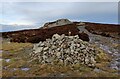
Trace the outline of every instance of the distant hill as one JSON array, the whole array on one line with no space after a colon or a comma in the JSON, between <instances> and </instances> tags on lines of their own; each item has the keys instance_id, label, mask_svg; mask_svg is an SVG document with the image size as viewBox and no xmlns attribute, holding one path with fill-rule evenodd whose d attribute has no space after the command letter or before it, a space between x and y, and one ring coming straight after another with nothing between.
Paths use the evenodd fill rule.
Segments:
<instances>
[{"instance_id":1,"label":"distant hill","mask_svg":"<svg viewBox=\"0 0 120 79\"><path fill-rule=\"evenodd\" d=\"M28 29L32 29L30 28L34 29L38 26L32 25L19 25L15 24L11 25L0 24L0 28L1 26L2 28L0 31L1 32L5 32L18 30Z\"/></svg>"}]
</instances>

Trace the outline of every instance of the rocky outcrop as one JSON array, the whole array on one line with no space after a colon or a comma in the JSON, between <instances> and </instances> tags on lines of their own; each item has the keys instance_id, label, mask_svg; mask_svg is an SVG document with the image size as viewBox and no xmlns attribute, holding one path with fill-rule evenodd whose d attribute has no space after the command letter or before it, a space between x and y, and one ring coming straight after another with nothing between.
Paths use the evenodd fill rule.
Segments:
<instances>
[{"instance_id":1,"label":"rocky outcrop","mask_svg":"<svg viewBox=\"0 0 120 79\"><path fill-rule=\"evenodd\" d=\"M77 65L82 64L84 64L91 67L94 67L96 63L96 57L99 53L99 52L96 48L92 46L87 42L81 40L78 35L72 36L65 36L63 33L62 35L54 34L52 37L52 39L45 39L47 40L43 42L41 41L37 44L35 44L33 48L33 52L31 53L30 54L31 58L38 62L42 64L52 64L69 65L73 65L73 66L77 64Z\"/></svg>"},{"instance_id":2,"label":"rocky outcrop","mask_svg":"<svg viewBox=\"0 0 120 79\"><path fill-rule=\"evenodd\" d=\"M42 26L43 29L47 28L51 28L52 27L64 25L73 23L67 19L58 19L57 21L45 23L43 27Z\"/></svg>"}]
</instances>

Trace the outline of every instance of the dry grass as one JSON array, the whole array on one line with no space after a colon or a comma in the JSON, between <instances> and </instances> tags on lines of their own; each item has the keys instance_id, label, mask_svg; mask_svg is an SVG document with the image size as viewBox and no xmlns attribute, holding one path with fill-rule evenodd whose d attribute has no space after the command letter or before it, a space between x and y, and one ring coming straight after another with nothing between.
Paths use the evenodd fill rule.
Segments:
<instances>
[{"instance_id":1,"label":"dry grass","mask_svg":"<svg viewBox=\"0 0 120 79\"><path fill-rule=\"evenodd\" d=\"M33 45L30 43L15 43L13 42L9 43L5 42L3 43L2 44L2 48L1 46L0 50L13 51L18 51L22 49Z\"/></svg>"},{"instance_id":2,"label":"dry grass","mask_svg":"<svg viewBox=\"0 0 120 79\"><path fill-rule=\"evenodd\" d=\"M117 71L115 71L107 67L108 63L109 63L110 57L101 50L99 51L100 53L98 56L97 62L98 61L99 61L96 65L96 67L104 71L105 72L100 72L98 73L94 71L93 72L93 68L88 67L84 65L77 65L77 63L74 67L68 66L64 66L56 64L57 65L43 64L39 64L33 61L29 63L27 62L30 60L29 55L26 55L30 52L25 51L27 52L23 52L19 49L25 48L26 46L26 48L32 46L32 44L28 43L3 43L3 50L7 50L11 53L8 54L7 52L6 55L3 51L4 55L3 53L3 58L7 58L11 59L10 62L7 62L3 60L3 67L7 67L7 70L3 69L2 76L5 77L10 77L14 76L21 77L25 77L29 76L30 77L34 77L38 76L39 77L43 77L54 74L59 73L57 74L61 73L68 74L73 77L78 77L76 76L83 77L103 77L101 76L108 77L114 77L119 76L113 73ZM31 69L27 71L23 71L19 69L23 67L27 67ZM13 68L17 68L17 70L13 71ZM10 52L13 51L15 52Z\"/></svg>"}]
</instances>

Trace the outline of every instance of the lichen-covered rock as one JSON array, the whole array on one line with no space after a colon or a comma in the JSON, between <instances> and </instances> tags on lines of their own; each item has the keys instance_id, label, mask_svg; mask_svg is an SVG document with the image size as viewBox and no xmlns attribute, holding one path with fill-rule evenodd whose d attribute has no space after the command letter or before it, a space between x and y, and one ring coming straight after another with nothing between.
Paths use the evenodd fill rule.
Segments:
<instances>
[{"instance_id":1,"label":"lichen-covered rock","mask_svg":"<svg viewBox=\"0 0 120 79\"><path fill-rule=\"evenodd\" d=\"M52 22L45 23L45 26L44 24L43 29L48 28L54 27L62 25L71 24L72 22L67 19L59 19L59 20Z\"/></svg>"},{"instance_id":2,"label":"lichen-covered rock","mask_svg":"<svg viewBox=\"0 0 120 79\"><path fill-rule=\"evenodd\" d=\"M34 45L33 50L34 51L30 54L31 56L31 58L36 59L41 61L38 63L45 63L43 64L47 63L51 64L55 62L57 63L55 64L62 65L73 65L73 66L77 64L77 66L80 64L84 64L88 66L93 66L91 67L95 66L96 62L96 57L98 53L99 55L100 51L96 49L96 48L92 46L87 42L81 40L78 35L72 36L65 36L63 33L62 35L54 34L52 37L52 39L46 39L46 41L40 42L38 44Z\"/></svg>"}]
</instances>

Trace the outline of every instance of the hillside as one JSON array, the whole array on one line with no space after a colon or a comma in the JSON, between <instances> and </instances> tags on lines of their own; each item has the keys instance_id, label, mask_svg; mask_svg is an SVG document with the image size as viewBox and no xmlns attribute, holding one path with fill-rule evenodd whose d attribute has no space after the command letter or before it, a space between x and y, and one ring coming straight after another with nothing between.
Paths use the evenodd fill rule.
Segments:
<instances>
[{"instance_id":1,"label":"hillside","mask_svg":"<svg viewBox=\"0 0 120 79\"><path fill-rule=\"evenodd\" d=\"M4 32L2 33L2 37L6 38L10 38L10 41L15 42L25 42L38 43L40 41L45 41L47 39L52 37L52 35L56 33L61 35L62 34L69 35L69 32L71 36L75 35L79 35L80 39L84 40L85 41L89 41L89 37L88 34L84 33L84 31L80 31L82 30L77 28L79 26L83 27L81 26L85 26L85 30L86 29L90 32L94 34L101 35L107 37L119 38L120 36L120 25L110 24L102 24L98 23L82 22L72 22L66 19L62 19L52 22L44 23L46 24L42 27L38 29L21 30L20 31Z\"/></svg>"},{"instance_id":2,"label":"hillside","mask_svg":"<svg viewBox=\"0 0 120 79\"><path fill-rule=\"evenodd\" d=\"M96 34L104 36L111 37L119 38L120 36L120 25L114 24L105 24L95 23L85 22L85 26L87 26L85 28L90 32L94 34Z\"/></svg>"},{"instance_id":3,"label":"hillside","mask_svg":"<svg viewBox=\"0 0 120 79\"><path fill-rule=\"evenodd\" d=\"M89 41L89 38L87 34L83 33L79 33L79 29L77 29L76 24L72 23L74 24L61 25L63 26L49 28L43 29L39 29L25 30L10 32L6 32L2 33L2 35L4 38L9 37L11 38L9 39L13 42L27 42L38 43L40 41L45 41L47 39L52 37L52 35L56 33L61 35L62 34L69 35L69 32L71 36L74 35L79 35L80 38L85 41Z\"/></svg>"}]
</instances>

